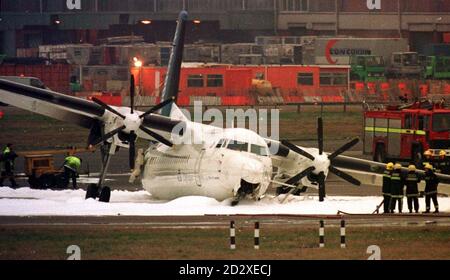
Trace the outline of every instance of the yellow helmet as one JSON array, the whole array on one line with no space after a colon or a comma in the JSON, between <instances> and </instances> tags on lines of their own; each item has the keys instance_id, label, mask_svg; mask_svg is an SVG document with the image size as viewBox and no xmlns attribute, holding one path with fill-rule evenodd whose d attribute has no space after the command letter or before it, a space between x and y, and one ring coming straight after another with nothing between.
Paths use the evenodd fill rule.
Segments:
<instances>
[{"instance_id":1,"label":"yellow helmet","mask_svg":"<svg viewBox=\"0 0 450 280\"><path fill-rule=\"evenodd\" d=\"M428 164L425 164L424 168L427 169L433 170L433 166L431 164L427 163Z\"/></svg>"},{"instance_id":2,"label":"yellow helmet","mask_svg":"<svg viewBox=\"0 0 450 280\"><path fill-rule=\"evenodd\" d=\"M446 155L446 154L445 150L440 150L439 155L441 157L445 157Z\"/></svg>"},{"instance_id":3,"label":"yellow helmet","mask_svg":"<svg viewBox=\"0 0 450 280\"><path fill-rule=\"evenodd\" d=\"M396 169L401 169L402 167L402 165L398 163L397 162L394 166L394 169L398 170Z\"/></svg>"},{"instance_id":4,"label":"yellow helmet","mask_svg":"<svg viewBox=\"0 0 450 280\"><path fill-rule=\"evenodd\" d=\"M386 165L386 169L389 170L393 170L394 168L394 163L390 162Z\"/></svg>"},{"instance_id":5,"label":"yellow helmet","mask_svg":"<svg viewBox=\"0 0 450 280\"><path fill-rule=\"evenodd\" d=\"M411 171L416 171L416 166L412 164L408 166L408 170Z\"/></svg>"},{"instance_id":6,"label":"yellow helmet","mask_svg":"<svg viewBox=\"0 0 450 280\"><path fill-rule=\"evenodd\" d=\"M433 156L432 155L432 154L431 150L427 150L424 152L424 156L429 157Z\"/></svg>"}]
</instances>

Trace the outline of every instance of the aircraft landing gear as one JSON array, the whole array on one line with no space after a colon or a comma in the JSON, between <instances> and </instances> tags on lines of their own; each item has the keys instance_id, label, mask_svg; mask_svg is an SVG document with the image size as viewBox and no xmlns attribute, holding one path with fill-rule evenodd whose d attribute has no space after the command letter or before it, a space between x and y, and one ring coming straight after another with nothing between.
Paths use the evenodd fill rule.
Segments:
<instances>
[{"instance_id":1,"label":"aircraft landing gear","mask_svg":"<svg viewBox=\"0 0 450 280\"><path fill-rule=\"evenodd\" d=\"M231 203L231 206L235 206L244 198L248 195L251 194L258 188L259 184L253 184L249 183L244 180L241 180L241 186L238 191L236 195L233 199Z\"/></svg>"},{"instance_id":2,"label":"aircraft landing gear","mask_svg":"<svg viewBox=\"0 0 450 280\"><path fill-rule=\"evenodd\" d=\"M100 202L104 202L109 203L111 194L111 189L107 186L102 187L111 158L111 157L116 151L117 146L113 144L108 144L106 147L108 151L106 154L102 152L102 156L103 162L99 180L98 184L90 184L88 187L85 198L87 199L91 198L95 199L98 197Z\"/></svg>"}]
</instances>

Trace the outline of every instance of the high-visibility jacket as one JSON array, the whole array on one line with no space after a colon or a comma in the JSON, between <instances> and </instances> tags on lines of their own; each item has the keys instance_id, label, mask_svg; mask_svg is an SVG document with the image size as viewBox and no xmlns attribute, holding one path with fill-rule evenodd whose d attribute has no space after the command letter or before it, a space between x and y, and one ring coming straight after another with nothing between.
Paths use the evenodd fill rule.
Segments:
<instances>
[{"instance_id":1,"label":"high-visibility jacket","mask_svg":"<svg viewBox=\"0 0 450 280\"><path fill-rule=\"evenodd\" d=\"M424 179L426 183L425 190L425 194L428 195L434 194L437 193L437 188L439 183L439 179L438 178L434 173L434 172L429 170L429 171L426 172L425 175Z\"/></svg>"},{"instance_id":2,"label":"high-visibility jacket","mask_svg":"<svg viewBox=\"0 0 450 280\"><path fill-rule=\"evenodd\" d=\"M65 160L64 166L69 168L76 172L78 172L78 171L81 166L81 160L78 158L74 156L68 156L70 157L66 157Z\"/></svg>"},{"instance_id":3,"label":"high-visibility jacket","mask_svg":"<svg viewBox=\"0 0 450 280\"><path fill-rule=\"evenodd\" d=\"M391 194L392 198L402 198L404 194L403 192L404 180L401 173L401 170L395 170L392 172L391 179Z\"/></svg>"},{"instance_id":4,"label":"high-visibility jacket","mask_svg":"<svg viewBox=\"0 0 450 280\"><path fill-rule=\"evenodd\" d=\"M418 184L421 180L418 174L414 171L410 171L407 175L405 179L406 189L406 196L409 197L419 197Z\"/></svg>"},{"instance_id":5,"label":"high-visibility jacket","mask_svg":"<svg viewBox=\"0 0 450 280\"><path fill-rule=\"evenodd\" d=\"M382 191L383 195L390 195L391 193L391 179L392 171L388 170L385 170L383 174L383 178Z\"/></svg>"},{"instance_id":6,"label":"high-visibility jacket","mask_svg":"<svg viewBox=\"0 0 450 280\"><path fill-rule=\"evenodd\" d=\"M3 151L3 158L1 166L0 166L2 171L4 169L8 172L12 170L14 170L14 160L16 156L16 154L15 153L11 151L9 147L5 147L5 148Z\"/></svg>"}]
</instances>

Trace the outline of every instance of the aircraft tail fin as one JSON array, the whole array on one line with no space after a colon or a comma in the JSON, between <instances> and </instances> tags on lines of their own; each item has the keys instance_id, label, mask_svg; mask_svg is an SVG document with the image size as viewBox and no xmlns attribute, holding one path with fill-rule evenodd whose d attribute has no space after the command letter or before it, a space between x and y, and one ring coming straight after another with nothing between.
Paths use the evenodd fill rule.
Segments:
<instances>
[{"instance_id":1,"label":"aircraft tail fin","mask_svg":"<svg viewBox=\"0 0 450 280\"><path fill-rule=\"evenodd\" d=\"M178 96L180 75L184 46L185 32L188 15L187 11L181 11L178 18L176 31L173 42L173 46L170 57L167 74L165 80L164 88L163 89L161 99L162 101L174 98L176 102ZM162 109L161 114L164 116L170 116L172 111L172 103Z\"/></svg>"}]
</instances>

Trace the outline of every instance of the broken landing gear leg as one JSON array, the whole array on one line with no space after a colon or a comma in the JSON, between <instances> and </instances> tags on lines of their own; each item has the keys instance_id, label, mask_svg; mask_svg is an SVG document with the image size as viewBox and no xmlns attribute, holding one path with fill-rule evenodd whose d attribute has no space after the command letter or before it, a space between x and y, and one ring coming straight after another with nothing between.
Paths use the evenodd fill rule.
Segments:
<instances>
[{"instance_id":1,"label":"broken landing gear leg","mask_svg":"<svg viewBox=\"0 0 450 280\"><path fill-rule=\"evenodd\" d=\"M109 145L108 153L105 154L103 158L103 161L102 168L99 180L98 185L97 185L99 189L103 187L102 186L106 176L107 170L109 166L111 158L111 156L115 154L116 148L116 146L112 144Z\"/></svg>"},{"instance_id":2,"label":"broken landing gear leg","mask_svg":"<svg viewBox=\"0 0 450 280\"><path fill-rule=\"evenodd\" d=\"M108 169L111 158L111 156L115 154L116 149L116 145L110 144L106 147L108 147L108 152L104 154L102 158L103 160L102 168L98 184L93 184L89 185L87 191L86 195L86 199L99 197L99 201L102 202L109 202L110 198L110 195L111 191L109 187L105 186L103 188L103 184L106 177L107 169Z\"/></svg>"}]
</instances>

